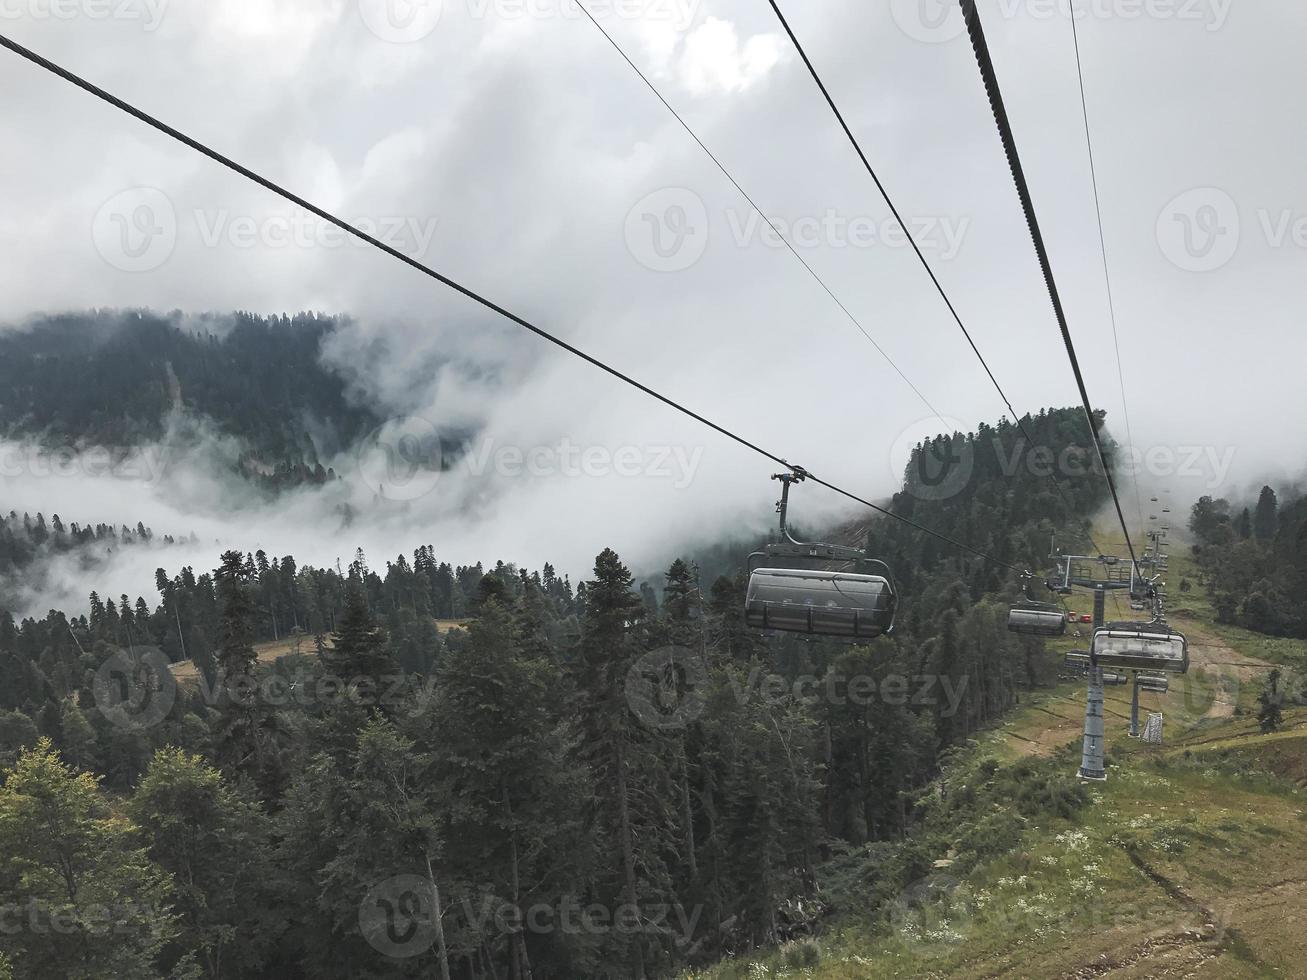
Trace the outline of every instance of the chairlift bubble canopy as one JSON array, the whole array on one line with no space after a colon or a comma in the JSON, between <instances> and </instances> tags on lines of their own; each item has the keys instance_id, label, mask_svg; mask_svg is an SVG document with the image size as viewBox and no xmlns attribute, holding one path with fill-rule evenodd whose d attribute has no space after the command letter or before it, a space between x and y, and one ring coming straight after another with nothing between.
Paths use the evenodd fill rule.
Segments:
<instances>
[{"instance_id":1,"label":"chairlift bubble canopy","mask_svg":"<svg viewBox=\"0 0 1307 980\"><path fill-rule=\"evenodd\" d=\"M1068 618L1061 607L1052 604L1024 603L1010 608L1007 627L1010 632L1025 635L1051 637L1066 635Z\"/></svg>"},{"instance_id":2,"label":"chairlift bubble canopy","mask_svg":"<svg viewBox=\"0 0 1307 980\"><path fill-rule=\"evenodd\" d=\"M1186 637L1163 623L1110 623L1094 631L1091 647L1091 657L1098 666L1184 674L1188 672L1190 662Z\"/></svg>"},{"instance_id":3,"label":"chairlift bubble canopy","mask_svg":"<svg viewBox=\"0 0 1307 980\"><path fill-rule=\"evenodd\" d=\"M893 586L886 576L800 568L758 568L751 573L746 600L746 622L751 628L855 639L873 639L892 630L897 599Z\"/></svg>"},{"instance_id":4,"label":"chairlift bubble canopy","mask_svg":"<svg viewBox=\"0 0 1307 980\"><path fill-rule=\"evenodd\" d=\"M809 544L795 540L787 525L788 498L791 485L805 480L807 473L798 467L792 472L772 477L783 484L782 496L776 507L780 516L780 540L749 556L749 581L745 604L745 619L750 628L856 641L873 639L893 631L898 596L889 567L857 549L827 544ZM830 564L852 565L855 570L830 570ZM802 567L805 563L828 567Z\"/></svg>"}]
</instances>

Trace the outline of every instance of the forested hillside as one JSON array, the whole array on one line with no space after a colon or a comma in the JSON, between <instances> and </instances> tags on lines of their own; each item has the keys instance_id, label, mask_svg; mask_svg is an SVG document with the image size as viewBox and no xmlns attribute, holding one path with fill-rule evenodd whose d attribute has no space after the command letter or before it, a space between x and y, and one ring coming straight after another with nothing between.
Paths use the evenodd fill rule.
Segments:
<instances>
[{"instance_id":1,"label":"forested hillside","mask_svg":"<svg viewBox=\"0 0 1307 980\"><path fill-rule=\"evenodd\" d=\"M15 608L21 594L39 594L52 560L72 557L83 570L101 568L117 549L133 547L165 547L176 542L172 535L156 536L153 530L138 522L135 528L104 523L80 525L76 521L65 524L57 513L53 515L48 523L43 513L19 515L12 511L6 516L0 514L0 611Z\"/></svg>"},{"instance_id":2,"label":"forested hillside","mask_svg":"<svg viewBox=\"0 0 1307 980\"><path fill-rule=\"evenodd\" d=\"M0 764L10 767L0 791L0 903L77 923L55 942L35 928L0 937L16 976L64 976L75 962L86 976L283 978L482 977L666 977L689 965L817 931L935 856L910 844L922 826L964 801L940 802L930 787L949 751L991 723L1055 670L1039 642L1007 633L1004 618L1017 583L994 565L878 519L856 531L893 566L904 598L897 631L864 647L763 637L744 627L742 571L702 581L691 553L642 588L613 549L601 549L585 582L504 564L455 568L425 545L374 570L361 553L346 570L300 567L293 558L227 552L214 572L159 569L155 599L90 600L90 614L0 623ZM1088 467L1059 479L1065 498L1025 464L1030 448L1008 421L947 442L971 461L945 495L924 490L923 454L942 455L940 445L920 447L892 507L1018 567L1040 567L1051 535L1078 545L1102 499L1102 480ZM1084 417L1077 410L1046 413L1025 423L1056 454L1087 457ZM1076 806L1079 792L1068 779L1042 775L1023 790ZM258 661L256 643L291 636L290 652L271 665ZM119 926L111 937L86 925L109 909ZM458 618L467 626L442 633L436 621ZM188 673L169 665L185 656L196 664Z\"/></svg>"},{"instance_id":3,"label":"forested hillside","mask_svg":"<svg viewBox=\"0 0 1307 980\"><path fill-rule=\"evenodd\" d=\"M1193 550L1200 569L1200 584L1211 596L1220 621L1277 636L1307 637L1307 499L1289 490L1283 501L1272 487L1264 486L1255 503L1240 507L1223 498L1202 497L1193 508L1188 525L1197 542Z\"/></svg>"},{"instance_id":4,"label":"forested hillside","mask_svg":"<svg viewBox=\"0 0 1307 980\"><path fill-rule=\"evenodd\" d=\"M341 324L337 318L308 313L269 318L241 312L219 317L186 317L141 311L92 311L37 319L0 332L0 433L11 438L35 438L48 445L95 446L121 450L164 438L173 410L212 422L218 432L239 439L245 448L238 462L245 475L273 489L301 483L322 483L329 478L322 461L352 444L382 421L371 407L351 401L344 380L321 361L322 343Z\"/></svg>"}]
</instances>

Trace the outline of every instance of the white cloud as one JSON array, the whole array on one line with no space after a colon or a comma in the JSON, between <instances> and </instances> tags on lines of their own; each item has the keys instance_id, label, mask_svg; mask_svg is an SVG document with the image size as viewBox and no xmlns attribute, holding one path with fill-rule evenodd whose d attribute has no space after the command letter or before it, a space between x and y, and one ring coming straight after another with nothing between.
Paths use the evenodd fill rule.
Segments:
<instances>
[{"instance_id":1,"label":"white cloud","mask_svg":"<svg viewBox=\"0 0 1307 980\"><path fill-rule=\"evenodd\" d=\"M686 37L678 66L678 74L683 85L695 96L702 97L712 94L741 92L760 80L780 61L781 39L777 34L763 34L752 36L741 46L734 23L710 17Z\"/></svg>"}]
</instances>

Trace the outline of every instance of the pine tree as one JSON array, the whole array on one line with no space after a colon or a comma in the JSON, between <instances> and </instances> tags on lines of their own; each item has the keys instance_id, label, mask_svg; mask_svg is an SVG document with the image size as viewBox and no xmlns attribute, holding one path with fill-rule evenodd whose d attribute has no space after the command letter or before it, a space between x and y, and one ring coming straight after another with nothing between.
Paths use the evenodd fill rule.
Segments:
<instances>
[{"instance_id":1,"label":"pine tree","mask_svg":"<svg viewBox=\"0 0 1307 980\"><path fill-rule=\"evenodd\" d=\"M275 937L276 927L266 884L272 856L269 849L269 821L256 804L238 797L225 783L220 773L198 757L175 748L158 750L128 805L128 813L140 828L151 858L180 884L174 904L180 927L172 962L190 956L201 965L205 977L214 978L255 974Z\"/></svg>"},{"instance_id":2,"label":"pine tree","mask_svg":"<svg viewBox=\"0 0 1307 980\"><path fill-rule=\"evenodd\" d=\"M1259 709L1258 718L1262 734L1269 734L1279 730L1283 723L1282 712L1283 697L1279 689L1279 682L1282 676L1280 669L1273 669L1264 689L1258 698Z\"/></svg>"},{"instance_id":3,"label":"pine tree","mask_svg":"<svg viewBox=\"0 0 1307 980\"><path fill-rule=\"evenodd\" d=\"M229 689L232 682L252 674L257 655L253 645L253 604L248 589L249 576L241 552L229 551L223 554L221 566L217 574L217 593L221 609L220 639L217 654L217 666Z\"/></svg>"},{"instance_id":4,"label":"pine tree","mask_svg":"<svg viewBox=\"0 0 1307 980\"><path fill-rule=\"evenodd\" d=\"M468 643L449 652L439 670L439 699L432 707L420 737L428 745L433 764L430 781L441 783L440 797L451 800L448 835L460 844L449 860L460 879L470 882L479 902L490 901L523 916L529 907L556 906L562 897L581 893L594 859L575 804L591 795L585 772L571 756L575 732L570 720L560 716L562 673L551 660L526 655L517 645L513 620L498 602L488 601L469 632ZM505 967L510 977L531 976L532 942L547 943L547 938L516 932L509 936ZM566 870L558 867L555 855L569 854ZM480 941L495 945L495 936L482 936Z\"/></svg>"},{"instance_id":5,"label":"pine tree","mask_svg":"<svg viewBox=\"0 0 1307 980\"><path fill-rule=\"evenodd\" d=\"M651 804L671 798L661 761L649 746L649 732L640 726L625 701L625 679L643 646L637 629L644 609L641 597L632 590L633 577L615 552L606 548L596 559L593 579L585 583L585 610L577 681L582 723L581 757L589 764L597 794L589 817L602 849L606 847L618 864L601 872L599 901L633 907L650 897L661 896L667 877L658 853L668 837L665 815ZM613 936L618 945L611 953L623 961L622 973L643 979L650 951L646 947L647 936Z\"/></svg>"},{"instance_id":6,"label":"pine tree","mask_svg":"<svg viewBox=\"0 0 1307 980\"><path fill-rule=\"evenodd\" d=\"M377 684L397 669L388 649L387 637L374 618L369 607L361 576L352 573L347 581L344 606L332 637L333 646L322 651L327 667L347 684L354 684L365 680Z\"/></svg>"},{"instance_id":7,"label":"pine tree","mask_svg":"<svg viewBox=\"0 0 1307 980\"><path fill-rule=\"evenodd\" d=\"M1261 491L1253 519L1253 535L1259 541L1268 542L1275 536L1278 526L1278 499L1273 489L1268 486L1264 486Z\"/></svg>"}]
</instances>

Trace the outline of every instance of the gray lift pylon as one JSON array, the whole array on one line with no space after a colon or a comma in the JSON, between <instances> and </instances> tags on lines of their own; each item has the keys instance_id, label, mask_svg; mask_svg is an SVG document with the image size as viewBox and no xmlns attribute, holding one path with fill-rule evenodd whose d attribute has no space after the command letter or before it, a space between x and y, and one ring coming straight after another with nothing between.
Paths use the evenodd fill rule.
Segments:
<instances>
[{"instance_id":1,"label":"gray lift pylon","mask_svg":"<svg viewBox=\"0 0 1307 980\"><path fill-rule=\"evenodd\" d=\"M1082 760L1079 775L1083 780L1106 781L1104 737L1104 670L1091 662L1088 676ZM1105 618L1105 588L1096 588L1094 594L1094 624L1095 630L1103 625Z\"/></svg>"},{"instance_id":2,"label":"gray lift pylon","mask_svg":"<svg viewBox=\"0 0 1307 980\"><path fill-rule=\"evenodd\" d=\"M1131 717L1129 733L1129 737L1136 738L1140 737L1139 717L1140 684L1138 671L1133 671Z\"/></svg>"},{"instance_id":3,"label":"gray lift pylon","mask_svg":"<svg viewBox=\"0 0 1307 980\"><path fill-rule=\"evenodd\" d=\"M1086 708L1082 762L1079 772L1079 778L1096 781L1106 781L1104 758L1103 669L1092 665L1089 672Z\"/></svg>"}]
</instances>

